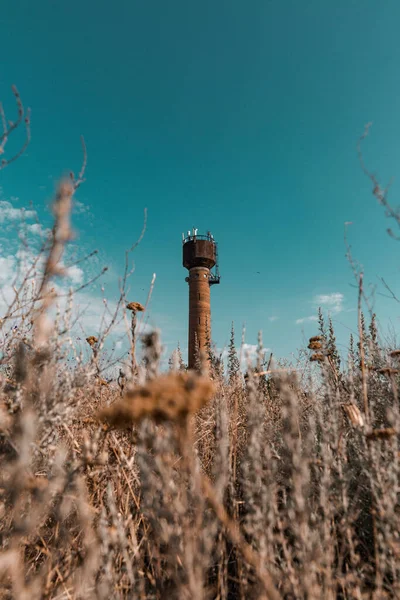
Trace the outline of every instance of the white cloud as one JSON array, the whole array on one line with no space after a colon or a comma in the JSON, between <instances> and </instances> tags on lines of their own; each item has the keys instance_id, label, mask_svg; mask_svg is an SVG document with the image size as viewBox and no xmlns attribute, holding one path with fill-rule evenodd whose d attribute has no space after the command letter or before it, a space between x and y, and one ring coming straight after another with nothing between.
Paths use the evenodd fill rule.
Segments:
<instances>
[{"instance_id":1,"label":"white cloud","mask_svg":"<svg viewBox=\"0 0 400 600\"><path fill-rule=\"evenodd\" d=\"M90 288L86 288L74 295L71 316L72 329L71 333L73 337L81 337L85 335L98 335L108 327L113 319L117 305L116 300L105 300L100 291L100 285ZM35 253L29 249L21 248L12 254L7 254L4 247L0 245L0 316L4 315L15 296L14 284L18 287L35 259ZM65 314L69 307L70 299L68 293L71 286L75 287L81 285L87 279L85 271L77 265L66 268L66 276L59 279L52 285L58 296L54 303L59 307L60 314ZM117 318L110 331L110 338L120 337L121 341L128 334L130 327L130 314L127 315L127 320L123 319L121 309ZM26 285L27 299L34 297L37 284L43 271L45 257L43 256L37 263ZM140 326L139 336L154 329L143 322ZM17 247L15 242L11 242L10 251ZM122 341L120 348L125 346L125 341ZM128 337L126 337L126 345L129 346Z\"/></svg>"},{"instance_id":2,"label":"white cloud","mask_svg":"<svg viewBox=\"0 0 400 600\"><path fill-rule=\"evenodd\" d=\"M116 343L118 352L129 348L130 313L124 320L121 306L114 323L114 317L117 304L116 298L105 300L98 284L86 287L73 296L71 308L69 292L71 287L75 289L93 278L99 271L90 261L65 267L62 261L59 266L65 269L64 277L57 278L52 285L58 296L52 310L53 314L57 305L60 315L70 314L70 333L73 339L80 339L83 346L86 335L100 335L112 322L107 345ZM44 253L37 260L36 255L38 238L51 232L36 221L38 216L34 210L24 210L13 206L14 199L4 200L0 189L0 224L17 223L19 231L23 231L33 237L29 245L21 244L21 237L5 238L0 247L0 317L4 316L15 297L14 284L18 288L29 270L29 280L24 283L26 292L23 303L27 311L29 308L29 300L35 298L35 292L42 275L46 258ZM144 320L138 333L138 337L153 330ZM72 255L76 258L74 251L67 247L64 257L67 264ZM78 206L78 210L84 212L84 206ZM27 218L36 222L27 223Z\"/></svg>"},{"instance_id":3,"label":"white cloud","mask_svg":"<svg viewBox=\"0 0 400 600\"><path fill-rule=\"evenodd\" d=\"M76 214L81 214L86 213L89 211L89 207L82 202L78 201L79 200L74 199L73 204L73 212Z\"/></svg>"},{"instance_id":4,"label":"white cloud","mask_svg":"<svg viewBox=\"0 0 400 600\"><path fill-rule=\"evenodd\" d=\"M43 228L43 226L39 223L34 223L32 224L27 224L23 226L25 227L28 232L38 236L42 237L46 236L50 234L50 229Z\"/></svg>"},{"instance_id":5,"label":"white cloud","mask_svg":"<svg viewBox=\"0 0 400 600\"><path fill-rule=\"evenodd\" d=\"M8 221L13 221L36 218L36 211L32 210L26 210L22 208L16 208L9 202L5 200L0 200L0 223L4 223Z\"/></svg>"},{"instance_id":6,"label":"white cloud","mask_svg":"<svg viewBox=\"0 0 400 600\"><path fill-rule=\"evenodd\" d=\"M244 343L242 347L242 351L238 350L238 356L242 355L241 356L241 369L247 369L251 363L252 365L257 358L258 350L258 344L250 344ZM270 348L262 348L261 353L261 357L264 358L266 353L270 352Z\"/></svg>"},{"instance_id":7,"label":"white cloud","mask_svg":"<svg viewBox=\"0 0 400 600\"><path fill-rule=\"evenodd\" d=\"M296 320L296 324L302 324L308 322L312 322L317 321L317 316L315 315L311 315L311 316L300 318Z\"/></svg>"},{"instance_id":8,"label":"white cloud","mask_svg":"<svg viewBox=\"0 0 400 600\"><path fill-rule=\"evenodd\" d=\"M272 316L268 317L268 319L270 322L274 322L278 320L280 318L277 316Z\"/></svg>"},{"instance_id":9,"label":"white cloud","mask_svg":"<svg viewBox=\"0 0 400 600\"><path fill-rule=\"evenodd\" d=\"M0 285L7 284L11 284L15 276L16 268L16 259L14 255L2 256L0 254Z\"/></svg>"},{"instance_id":10,"label":"white cloud","mask_svg":"<svg viewBox=\"0 0 400 600\"><path fill-rule=\"evenodd\" d=\"M343 311L344 295L338 292L327 294L322 294L316 295L312 301L312 303L315 307L315 308L319 307L327 309L330 313L339 313ZM307 322L312 322L318 319L316 315L311 315L311 316L300 318L296 320L296 324L303 324Z\"/></svg>"},{"instance_id":11,"label":"white cloud","mask_svg":"<svg viewBox=\"0 0 400 600\"><path fill-rule=\"evenodd\" d=\"M242 347L242 353L250 358L255 358L257 354L258 349L258 345L256 344L252 344L244 343ZM267 348L262 348L261 350L261 354L263 355L270 350Z\"/></svg>"},{"instance_id":12,"label":"white cloud","mask_svg":"<svg viewBox=\"0 0 400 600\"><path fill-rule=\"evenodd\" d=\"M254 364L257 357L258 348L258 344L251 344L245 343L240 347L235 349L238 357L241 358L241 370L247 370L250 364ZM229 354L229 350L226 346L222 351L218 348L217 352L221 357L224 362L226 363ZM269 348L262 348L261 353L263 359L267 353L272 350ZM186 347L185 352L188 351Z\"/></svg>"},{"instance_id":13,"label":"white cloud","mask_svg":"<svg viewBox=\"0 0 400 600\"><path fill-rule=\"evenodd\" d=\"M65 274L68 279L70 279L73 284L79 285L83 283L84 279L84 272L80 267L76 265L72 265L65 270Z\"/></svg>"},{"instance_id":14,"label":"white cloud","mask_svg":"<svg viewBox=\"0 0 400 600\"><path fill-rule=\"evenodd\" d=\"M32 223L25 222L32 219L37 220L38 216L36 211L32 209L16 208L13 204L19 199L11 196L11 201L2 199L0 201L0 224L17 222L21 221L21 231L25 231L34 235L41 236L49 235L50 230L45 228L38 222ZM2 197L2 190L0 187L0 198Z\"/></svg>"},{"instance_id":15,"label":"white cloud","mask_svg":"<svg viewBox=\"0 0 400 600\"><path fill-rule=\"evenodd\" d=\"M340 293L333 293L325 295L317 295L314 300L314 304L322 307L326 307L333 312L338 313L342 311L343 307L344 295Z\"/></svg>"},{"instance_id":16,"label":"white cloud","mask_svg":"<svg viewBox=\"0 0 400 600\"><path fill-rule=\"evenodd\" d=\"M95 290L88 290L84 289L74 296L73 316L73 320L79 317L75 327L82 333L82 331L87 335L95 335L97 336L109 326L114 317L117 305L116 300L109 300L105 301L101 294ZM110 332L110 336L128 336L130 329L130 314L129 312L124 320L122 311L120 310ZM152 326L139 320L137 331L139 337L154 330ZM66 305L67 298L61 298L62 305Z\"/></svg>"},{"instance_id":17,"label":"white cloud","mask_svg":"<svg viewBox=\"0 0 400 600\"><path fill-rule=\"evenodd\" d=\"M0 224L9 224L19 222L21 232L29 233L35 236L43 237L49 234L51 230L44 228L39 222L31 223L26 222L33 219L37 221L38 216L36 211L32 209L17 208L12 204L19 200L13 197L12 196L11 201L2 199L0 201ZM2 190L0 187L0 198L2 197Z\"/></svg>"},{"instance_id":18,"label":"white cloud","mask_svg":"<svg viewBox=\"0 0 400 600\"><path fill-rule=\"evenodd\" d=\"M115 309L115 304L111 302L105 303L100 295L87 290L83 290L74 297L74 320L78 316L77 327L87 335L98 335L100 331L105 329L109 324ZM126 326L123 321L122 323L116 323L113 329L114 333L119 334L126 332Z\"/></svg>"}]
</instances>

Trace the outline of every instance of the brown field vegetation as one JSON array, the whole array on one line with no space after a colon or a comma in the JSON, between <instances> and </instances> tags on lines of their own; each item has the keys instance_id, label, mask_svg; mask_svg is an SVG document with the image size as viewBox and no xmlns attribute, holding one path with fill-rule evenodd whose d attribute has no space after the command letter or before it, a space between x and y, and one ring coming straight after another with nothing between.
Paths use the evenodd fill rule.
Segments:
<instances>
[{"instance_id":1,"label":"brown field vegetation","mask_svg":"<svg viewBox=\"0 0 400 600\"><path fill-rule=\"evenodd\" d=\"M28 599L129 598L148 599L342 599L396 598L400 596L399 431L399 350L379 344L374 314L367 325L361 310L363 276L359 274L359 341L351 340L348 360L339 358L332 326L320 313L318 336L313 337L295 365L265 363L260 339L258 358L243 377L232 331L227 371L209 346L207 357L199 357L199 372L187 372L178 350L171 359L169 372L160 372L161 344L158 332L141 333L136 314L147 308L124 296L128 265L122 279L121 298L116 310L126 316L131 361L117 380L106 381L102 361L104 344L113 324L87 338L88 360L84 360L71 345L71 297L57 310L58 296L54 281L63 276L62 257L71 235L70 217L73 194L85 175L83 169L77 179L70 177L60 182L54 202L54 228L40 252L42 267L34 266L15 287L15 296L1 320L0 459L0 598ZM136 341L142 344L141 360L135 359ZM73 369L66 362L72 353L76 358Z\"/></svg>"}]
</instances>

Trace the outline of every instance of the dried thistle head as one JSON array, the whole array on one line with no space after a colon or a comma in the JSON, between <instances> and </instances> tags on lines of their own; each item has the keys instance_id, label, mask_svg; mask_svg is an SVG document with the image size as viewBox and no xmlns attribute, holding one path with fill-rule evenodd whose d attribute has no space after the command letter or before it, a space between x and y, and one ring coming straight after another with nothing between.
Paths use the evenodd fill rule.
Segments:
<instances>
[{"instance_id":1,"label":"dried thistle head","mask_svg":"<svg viewBox=\"0 0 400 600\"><path fill-rule=\"evenodd\" d=\"M93 348L98 342L98 338L94 336L90 336L86 338L87 343Z\"/></svg>"},{"instance_id":2,"label":"dried thistle head","mask_svg":"<svg viewBox=\"0 0 400 600\"><path fill-rule=\"evenodd\" d=\"M308 344L308 349L313 350L319 350L323 347L321 342L319 341L310 341L309 346Z\"/></svg>"},{"instance_id":3,"label":"dried thistle head","mask_svg":"<svg viewBox=\"0 0 400 600\"><path fill-rule=\"evenodd\" d=\"M310 361L313 362L324 362L325 358L323 354L321 353L314 353L314 354L310 356Z\"/></svg>"},{"instance_id":4,"label":"dried thistle head","mask_svg":"<svg viewBox=\"0 0 400 600\"><path fill-rule=\"evenodd\" d=\"M127 392L123 399L104 409L98 415L99 419L117 428L123 428L128 427L146 417L152 418L155 422L170 421L180 422L196 412L212 399L215 391L215 387L211 380L206 377L200 376L193 372L184 373L180 372L160 376L150 381L145 385L137 387Z\"/></svg>"},{"instance_id":5,"label":"dried thistle head","mask_svg":"<svg viewBox=\"0 0 400 600\"><path fill-rule=\"evenodd\" d=\"M310 338L309 341L310 344L314 342L321 342L323 341L323 337L319 335L318 335Z\"/></svg>"},{"instance_id":6,"label":"dried thistle head","mask_svg":"<svg viewBox=\"0 0 400 600\"><path fill-rule=\"evenodd\" d=\"M30 475L31 476L27 476L25 483L26 489L30 490L30 491L38 493L39 492L43 492L48 486L49 482L47 478L42 476L38 476Z\"/></svg>"},{"instance_id":7,"label":"dried thistle head","mask_svg":"<svg viewBox=\"0 0 400 600\"><path fill-rule=\"evenodd\" d=\"M50 361L52 355L51 353L51 349L47 347L43 347L45 348L40 348L36 349L31 359L31 364L40 368L41 367L47 362Z\"/></svg>"},{"instance_id":8,"label":"dried thistle head","mask_svg":"<svg viewBox=\"0 0 400 600\"><path fill-rule=\"evenodd\" d=\"M396 359L400 358L400 349L396 349L396 350L391 351L389 355L392 358L396 358Z\"/></svg>"},{"instance_id":9,"label":"dried thistle head","mask_svg":"<svg viewBox=\"0 0 400 600\"><path fill-rule=\"evenodd\" d=\"M135 312L144 312L145 310L145 308L141 303L137 302L131 302L126 305L127 310L129 310Z\"/></svg>"},{"instance_id":10,"label":"dried thistle head","mask_svg":"<svg viewBox=\"0 0 400 600\"><path fill-rule=\"evenodd\" d=\"M369 440L384 440L389 439L397 434L397 431L393 428L384 428L382 429L376 429L372 430L366 434L366 438Z\"/></svg>"}]
</instances>

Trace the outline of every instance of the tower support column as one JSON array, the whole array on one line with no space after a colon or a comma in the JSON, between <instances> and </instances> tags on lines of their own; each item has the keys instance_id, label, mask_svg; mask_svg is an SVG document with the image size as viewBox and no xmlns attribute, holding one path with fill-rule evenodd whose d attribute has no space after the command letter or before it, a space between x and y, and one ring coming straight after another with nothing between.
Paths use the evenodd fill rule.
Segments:
<instances>
[{"instance_id":1,"label":"tower support column","mask_svg":"<svg viewBox=\"0 0 400 600\"><path fill-rule=\"evenodd\" d=\"M194 267L189 270L188 285L189 283L189 325L188 356L189 368L195 368L196 354L197 348L200 352L205 350L207 345L207 337L211 340L211 319L210 296L210 270L206 267Z\"/></svg>"}]
</instances>

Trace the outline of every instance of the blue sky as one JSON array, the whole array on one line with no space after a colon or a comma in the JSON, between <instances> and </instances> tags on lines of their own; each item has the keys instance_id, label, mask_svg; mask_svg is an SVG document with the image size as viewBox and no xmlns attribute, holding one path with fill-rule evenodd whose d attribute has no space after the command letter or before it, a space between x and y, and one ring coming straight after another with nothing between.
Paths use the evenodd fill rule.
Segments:
<instances>
[{"instance_id":1,"label":"blue sky","mask_svg":"<svg viewBox=\"0 0 400 600\"><path fill-rule=\"evenodd\" d=\"M384 183L395 177L390 198L396 206L399 189L396 179L400 157L400 47L398 43L400 4L395 0L380 3L370 0L260 0L139 2L135 0L57 1L6 0L0 12L3 58L0 74L0 97L11 116L14 107L10 87L14 82L32 113L32 142L25 156L1 173L3 201L21 207L32 203L44 222L55 181L65 170L80 168L80 134L84 135L88 151L87 180L76 197L88 209L74 218L81 253L99 248L99 264L111 267L105 279L106 296L115 297L126 250L140 233L144 207L149 211L146 236L135 254L136 271L131 281L131 299L143 301L154 271L157 277L148 320L163 329L165 343L187 345L187 286L181 262L181 232L195 225L201 232L210 229L219 242L221 285L212 289L213 337L220 348L228 341L231 320L239 329L245 321L248 343L256 342L257 331L262 328L265 345L284 356L304 345L304 339L315 333L315 322L304 320L315 315L318 302L332 312L341 344L356 324L356 296L343 242L344 221L352 221L349 234L354 256L364 265L366 286L378 284L381 275L399 295L398 244L385 233L390 223L372 195L371 185L359 167L355 145L367 122L374 122L365 146L365 161ZM398 305L380 295L377 287L376 306L383 333L398 323ZM101 291L91 288L92 299ZM2 255L8 252L3 238Z\"/></svg>"}]
</instances>

